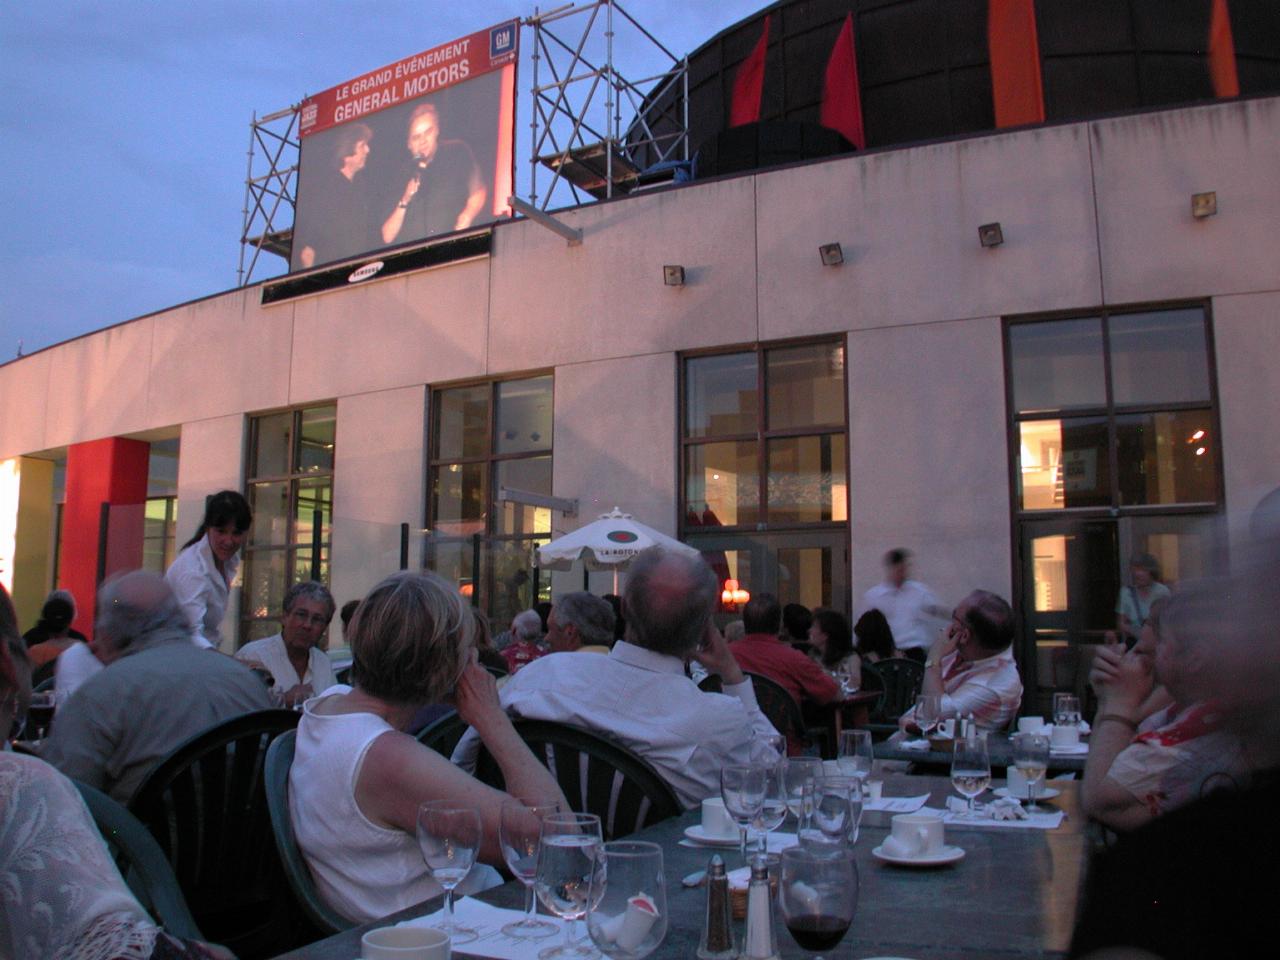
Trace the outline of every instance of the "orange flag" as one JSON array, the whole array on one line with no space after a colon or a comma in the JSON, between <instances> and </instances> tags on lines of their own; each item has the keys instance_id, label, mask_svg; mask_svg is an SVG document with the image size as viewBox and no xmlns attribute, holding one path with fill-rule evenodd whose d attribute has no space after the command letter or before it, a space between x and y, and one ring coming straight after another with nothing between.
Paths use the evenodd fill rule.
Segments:
<instances>
[{"instance_id":1,"label":"orange flag","mask_svg":"<svg viewBox=\"0 0 1280 960\"><path fill-rule=\"evenodd\" d=\"M735 77L730 110L729 126L733 127L759 121L760 114L766 55L770 27L769 18L765 17L762 34L751 54L740 66Z\"/></svg>"},{"instance_id":2,"label":"orange flag","mask_svg":"<svg viewBox=\"0 0 1280 960\"><path fill-rule=\"evenodd\" d=\"M988 0L988 39L995 119L997 128L1043 122L1045 117L1034 0Z\"/></svg>"},{"instance_id":3,"label":"orange flag","mask_svg":"<svg viewBox=\"0 0 1280 960\"><path fill-rule=\"evenodd\" d=\"M820 118L821 125L838 131L859 150L864 149L866 144L854 42L852 13L847 16L834 46L826 68Z\"/></svg>"},{"instance_id":4,"label":"orange flag","mask_svg":"<svg viewBox=\"0 0 1280 960\"><path fill-rule=\"evenodd\" d=\"M1221 98L1238 96L1240 94L1233 38L1227 4L1227 0L1213 0L1208 39L1208 62L1211 81L1215 96Z\"/></svg>"}]
</instances>

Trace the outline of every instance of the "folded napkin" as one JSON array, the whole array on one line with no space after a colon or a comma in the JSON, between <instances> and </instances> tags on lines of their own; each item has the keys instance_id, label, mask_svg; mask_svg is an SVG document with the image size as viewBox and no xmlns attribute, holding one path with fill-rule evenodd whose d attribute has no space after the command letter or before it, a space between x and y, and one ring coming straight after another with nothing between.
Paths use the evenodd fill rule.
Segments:
<instances>
[{"instance_id":1,"label":"folded napkin","mask_svg":"<svg viewBox=\"0 0 1280 960\"><path fill-rule=\"evenodd\" d=\"M768 850L772 853L777 852L797 844L798 839L794 833L778 831L769 831L768 836ZM710 846L724 846L723 841L712 844L699 843L687 837L680 840L678 845L693 848L702 848ZM754 844L756 840L756 834L752 833L748 840L748 844Z\"/></svg>"},{"instance_id":2,"label":"folded napkin","mask_svg":"<svg viewBox=\"0 0 1280 960\"><path fill-rule=\"evenodd\" d=\"M928 752L931 746L930 742L926 739L921 739L917 740L903 740L896 744L899 749Z\"/></svg>"},{"instance_id":3,"label":"folded napkin","mask_svg":"<svg viewBox=\"0 0 1280 960\"><path fill-rule=\"evenodd\" d=\"M997 821L1023 820L1028 819L1030 815L1024 810L1019 800L1012 798L999 798L989 803L983 804L975 804L975 816ZM947 811L953 814L967 814L969 804L957 797L948 797L946 801Z\"/></svg>"},{"instance_id":4,"label":"folded napkin","mask_svg":"<svg viewBox=\"0 0 1280 960\"><path fill-rule=\"evenodd\" d=\"M1048 810L1031 814L1016 798L999 798L989 803L974 803L974 817L969 817L967 803L957 797L948 797L943 814L947 827L1008 827L1042 829L1056 829L1066 816L1062 810Z\"/></svg>"}]
</instances>

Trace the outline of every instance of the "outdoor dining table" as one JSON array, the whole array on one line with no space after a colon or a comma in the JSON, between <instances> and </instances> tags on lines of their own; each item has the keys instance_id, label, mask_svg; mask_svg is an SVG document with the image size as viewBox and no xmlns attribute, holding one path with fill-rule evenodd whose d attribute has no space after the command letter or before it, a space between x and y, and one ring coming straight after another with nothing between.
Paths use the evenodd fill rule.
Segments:
<instances>
[{"instance_id":1,"label":"outdoor dining table","mask_svg":"<svg viewBox=\"0 0 1280 960\"><path fill-rule=\"evenodd\" d=\"M1059 957L1068 949L1093 837L1078 806L1078 783L1058 782L1059 796L1050 804L1067 814L1061 825L1053 830L947 825L947 843L964 848L965 857L952 865L925 869L895 867L879 861L871 854L889 832L890 814L866 812L855 849L861 893L854 923L839 947L823 953L832 958L861 958L889 955L927 960ZM706 889L682 887L681 878L706 866L712 853L722 853L730 869L741 865L736 849L693 848L679 844L685 828L699 821L697 810L663 822L630 837L659 843L663 849L670 925L662 945L650 956L658 960L684 960L695 955L704 918ZM438 898L376 922L334 936L284 955L290 960L352 960L360 955L360 934L371 928L433 912L442 904ZM928 806L941 809L954 793L947 778L891 775L884 779L885 797L930 795ZM524 888L514 882L480 893L481 900L515 911L523 908ZM811 956L796 945L778 918L777 940L784 959ZM453 951L453 957L474 957L463 945ZM542 941L530 944L530 958L548 944ZM736 921L737 935L741 937L742 921Z\"/></svg>"},{"instance_id":2,"label":"outdoor dining table","mask_svg":"<svg viewBox=\"0 0 1280 960\"><path fill-rule=\"evenodd\" d=\"M887 740L874 745L874 757L879 760L909 761L914 765L913 770L918 773L948 774L952 759L952 749L909 749ZM992 732L987 737L988 754L993 774L1013 765L1013 745L1009 734ZM1087 753L1074 753L1067 755L1051 751L1047 774L1051 777L1063 773L1080 773L1084 770Z\"/></svg>"}]
</instances>

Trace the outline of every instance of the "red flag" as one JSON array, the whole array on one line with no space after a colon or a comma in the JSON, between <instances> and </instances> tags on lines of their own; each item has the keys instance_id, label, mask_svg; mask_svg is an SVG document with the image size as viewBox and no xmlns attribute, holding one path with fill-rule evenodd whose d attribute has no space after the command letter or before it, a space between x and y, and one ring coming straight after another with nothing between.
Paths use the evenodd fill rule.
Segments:
<instances>
[{"instance_id":1,"label":"red flag","mask_svg":"<svg viewBox=\"0 0 1280 960\"><path fill-rule=\"evenodd\" d=\"M821 125L838 131L858 149L865 149L865 136L853 32L852 13L848 14L833 48L826 69L820 115Z\"/></svg>"},{"instance_id":2,"label":"red flag","mask_svg":"<svg viewBox=\"0 0 1280 960\"><path fill-rule=\"evenodd\" d=\"M988 17L988 41L996 127L1004 127L1043 122L1045 117L1034 0L989 0Z\"/></svg>"},{"instance_id":3,"label":"red flag","mask_svg":"<svg viewBox=\"0 0 1280 960\"><path fill-rule=\"evenodd\" d=\"M1215 96L1221 98L1238 96L1240 92L1239 87L1233 38L1227 4L1227 0L1213 0L1208 41L1208 60L1210 77Z\"/></svg>"},{"instance_id":4,"label":"red flag","mask_svg":"<svg viewBox=\"0 0 1280 960\"><path fill-rule=\"evenodd\" d=\"M729 127L758 122L760 113L765 67L765 63L770 27L769 18L766 16L762 34L751 54L740 66L735 77L731 101Z\"/></svg>"}]
</instances>

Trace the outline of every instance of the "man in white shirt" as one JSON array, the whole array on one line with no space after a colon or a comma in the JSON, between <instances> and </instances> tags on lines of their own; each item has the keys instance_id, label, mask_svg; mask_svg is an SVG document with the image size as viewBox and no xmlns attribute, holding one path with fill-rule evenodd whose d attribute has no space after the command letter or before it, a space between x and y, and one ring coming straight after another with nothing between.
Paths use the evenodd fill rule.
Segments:
<instances>
[{"instance_id":1,"label":"man in white shirt","mask_svg":"<svg viewBox=\"0 0 1280 960\"><path fill-rule=\"evenodd\" d=\"M778 734L759 710L753 689L711 619L719 588L715 574L701 558L650 547L631 562L624 601L627 632L606 657L553 653L529 663L500 689L501 702L513 717L554 721L589 730L612 739L648 761L673 788L686 809L719 792L719 772L724 763L749 763L755 742ZM685 661L691 657L722 677L723 694L704 693L685 674ZM480 739L469 729L454 752L453 761L468 769L474 767Z\"/></svg>"},{"instance_id":2,"label":"man in white shirt","mask_svg":"<svg viewBox=\"0 0 1280 960\"><path fill-rule=\"evenodd\" d=\"M932 618L946 615L944 610L940 614L938 601L928 587L918 581L910 579L911 555L907 549L896 548L887 552L884 558L885 580L865 593L853 621L870 609L879 609L889 623L896 648L904 655L923 662L925 652L934 641Z\"/></svg>"},{"instance_id":3,"label":"man in white shirt","mask_svg":"<svg viewBox=\"0 0 1280 960\"><path fill-rule=\"evenodd\" d=\"M335 612L336 604L328 589L316 580L295 584L286 592L280 633L244 645L234 655L241 661L262 666L273 677L272 694L287 707L292 707L322 692L335 683L331 662L319 644Z\"/></svg>"}]
</instances>

